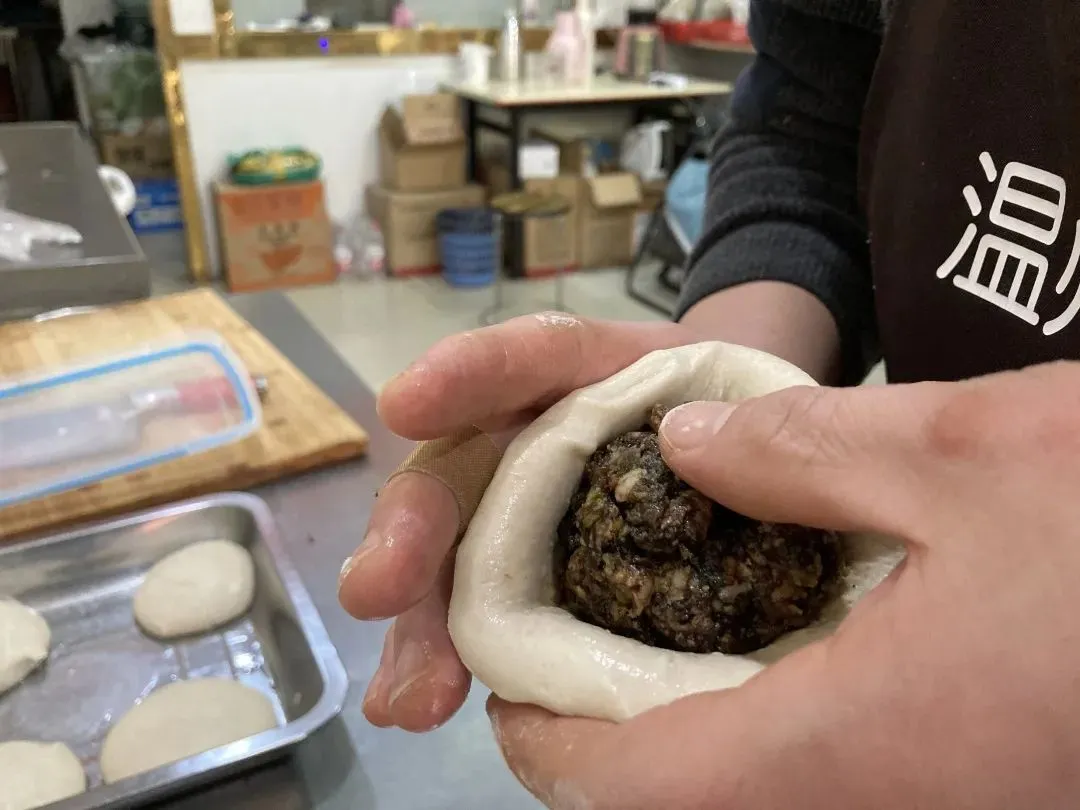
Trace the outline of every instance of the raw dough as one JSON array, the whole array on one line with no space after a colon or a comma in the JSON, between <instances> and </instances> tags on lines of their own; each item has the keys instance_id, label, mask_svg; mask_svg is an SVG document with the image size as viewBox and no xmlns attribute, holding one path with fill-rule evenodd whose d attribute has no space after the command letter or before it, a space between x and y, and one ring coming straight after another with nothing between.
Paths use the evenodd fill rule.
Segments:
<instances>
[{"instance_id":1,"label":"raw dough","mask_svg":"<svg viewBox=\"0 0 1080 810\"><path fill-rule=\"evenodd\" d=\"M822 621L749 655L696 654L657 649L580 621L553 605L552 551L556 528L582 475L586 459L603 443L639 426L648 409L658 403L669 407L698 400L740 401L790 387L816 384L796 367L760 351L719 343L705 343L652 353L610 379L570 394L523 431L508 449L459 548L449 620L452 638L465 665L489 688L507 701L540 705L558 714L622 720L689 694L735 687L792 650L831 633L857 599L887 576L903 557L902 546L885 538L845 537L847 565L842 596L826 608Z\"/></svg>"},{"instance_id":2,"label":"raw dough","mask_svg":"<svg viewBox=\"0 0 1080 810\"><path fill-rule=\"evenodd\" d=\"M149 570L133 601L135 619L146 632L162 640L206 632L237 618L248 610L253 600L255 581L254 564L248 551L232 541L216 540L195 543L165 557Z\"/></svg>"},{"instance_id":3,"label":"raw dough","mask_svg":"<svg viewBox=\"0 0 1080 810\"><path fill-rule=\"evenodd\" d=\"M48 805L85 792L87 783L85 772L79 760L66 745L57 743L17 742L0 743L0 810L30 810Z\"/></svg>"},{"instance_id":4,"label":"raw dough","mask_svg":"<svg viewBox=\"0 0 1080 810\"><path fill-rule=\"evenodd\" d=\"M172 683L157 690L123 716L106 735L101 751L100 764L105 782L112 783L252 736L278 726L273 704L263 693L232 680L211 678Z\"/></svg>"},{"instance_id":5,"label":"raw dough","mask_svg":"<svg viewBox=\"0 0 1080 810\"><path fill-rule=\"evenodd\" d=\"M48 625L38 613L16 601L9 599L0 599L0 695L16 685L48 658L51 634Z\"/></svg>"}]
</instances>

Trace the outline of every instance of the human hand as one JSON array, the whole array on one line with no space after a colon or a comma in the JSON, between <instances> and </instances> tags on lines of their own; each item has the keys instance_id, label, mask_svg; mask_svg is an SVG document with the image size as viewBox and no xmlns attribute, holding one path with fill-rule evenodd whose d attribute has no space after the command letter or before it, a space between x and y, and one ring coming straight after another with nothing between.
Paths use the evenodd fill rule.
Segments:
<instances>
[{"instance_id":1,"label":"human hand","mask_svg":"<svg viewBox=\"0 0 1080 810\"><path fill-rule=\"evenodd\" d=\"M541 709L491 700L489 707L498 740L515 775L549 807L561 810L709 809L736 810L858 810L1074 808L1080 805L1080 591L1080 508L1076 500L1080 485L1080 363L1037 367L969 382L840 390L793 389L740 405L694 404L671 412L661 430L665 457L680 477L731 508L757 518L895 536L907 544L908 558L883 584L860 602L832 637L783 659L738 689L692 696L620 724L554 716Z\"/></svg>"},{"instance_id":2,"label":"human hand","mask_svg":"<svg viewBox=\"0 0 1080 810\"><path fill-rule=\"evenodd\" d=\"M695 341L694 333L671 323L632 323L589 321L555 313L527 317L445 339L385 388L379 400L380 417L393 432L412 440L436 439L474 425L488 433L503 450L519 429L568 392L613 375L649 352ZM446 625L453 570L453 548L459 525L458 502L445 484L420 472L398 475L380 492L362 545L343 570L339 598L348 613L361 619L397 617L385 641L381 662L364 699L364 713L374 725L417 731L429 730L447 721L466 699L471 677L454 650Z\"/></svg>"}]
</instances>

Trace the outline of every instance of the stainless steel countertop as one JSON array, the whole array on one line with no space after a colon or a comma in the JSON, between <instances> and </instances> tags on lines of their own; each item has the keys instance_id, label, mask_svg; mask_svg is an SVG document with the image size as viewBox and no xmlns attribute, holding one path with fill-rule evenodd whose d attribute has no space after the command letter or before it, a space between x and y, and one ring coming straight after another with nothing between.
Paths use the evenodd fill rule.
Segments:
<instances>
[{"instance_id":1,"label":"stainless steel countertop","mask_svg":"<svg viewBox=\"0 0 1080 810\"><path fill-rule=\"evenodd\" d=\"M540 805L511 777L496 747L483 707L487 692L478 686L463 709L443 729L424 735L376 729L368 724L360 711L363 692L376 667L387 623L364 624L351 619L337 604L336 589L339 566L356 547L366 524L375 490L404 457L410 445L380 428L373 395L284 295L274 292L231 297L229 302L295 364L365 427L372 436L367 459L255 490L268 503L278 523L284 543L316 605L349 673L351 692L343 715L306 743L290 760L165 805L161 810L255 810L536 810Z\"/></svg>"}]
</instances>

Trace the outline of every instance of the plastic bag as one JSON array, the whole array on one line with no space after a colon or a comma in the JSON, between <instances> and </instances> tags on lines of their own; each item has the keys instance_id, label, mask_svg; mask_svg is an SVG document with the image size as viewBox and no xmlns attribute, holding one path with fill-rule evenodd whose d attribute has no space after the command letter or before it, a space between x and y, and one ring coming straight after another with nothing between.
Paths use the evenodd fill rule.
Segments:
<instances>
[{"instance_id":1,"label":"plastic bag","mask_svg":"<svg viewBox=\"0 0 1080 810\"><path fill-rule=\"evenodd\" d=\"M366 219L364 232L358 255L354 257L353 268L353 274L366 279L383 273L385 268L385 245L381 229L375 221Z\"/></svg>"},{"instance_id":2,"label":"plastic bag","mask_svg":"<svg viewBox=\"0 0 1080 810\"><path fill-rule=\"evenodd\" d=\"M100 134L118 132L128 135L167 133L166 109L160 68L156 52L150 49L75 36L67 40L61 48L61 53L82 75L87 89L94 125Z\"/></svg>"},{"instance_id":3,"label":"plastic bag","mask_svg":"<svg viewBox=\"0 0 1080 810\"><path fill-rule=\"evenodd\" d=\"M673 174L665 194L665 218L674 237L683 251L688 254L701 236L707 192L709 167L707 161L698 159L690 159L683 162Z\"/></svg>"},{"instance_id":4,"label":"plastic bag","mask_svg":"<svg viewBox=\"0 0 1080 810\"><path fill-rule=\"evenodd\" d=\"M334 255L339 274L345 274L360 278L368 278L382 274L385 266L385 249L383 237L378 224L366 217L361 211L350 218L349 223L339 227L336 234Z\"/></svg>"},{"instance_id":5,"label":"plastic bag","mask_svg":"<svg viewBox=\"0 0 1080 810\"><path fill-rule=\"evenodd\" d=\"M28 262L31 258L31 251L35 243L48 243L64 245L80 244L83 240L82 233L67 225L29 217L7 209L0 209L0 257L15 262Z\"/></svg>"}]
</instances>

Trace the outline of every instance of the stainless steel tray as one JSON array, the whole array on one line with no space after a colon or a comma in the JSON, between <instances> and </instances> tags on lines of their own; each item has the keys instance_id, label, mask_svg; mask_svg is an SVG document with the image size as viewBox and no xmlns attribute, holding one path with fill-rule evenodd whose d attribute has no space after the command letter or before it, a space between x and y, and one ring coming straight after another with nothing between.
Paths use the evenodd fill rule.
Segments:
<instances>
[{"instance_id":1,"label":"stainless steel tray","mask_svg":"<svg viewBox=\"0 0 1080 810\"><path fill-rule=\"evenodd\" d=\"M341 662L298 575L281 548L270 511L260 499L246 494L227 494L185 503L0 550L0 596L12 596L42 613L52 629L52 651L46 665L0 699L0 741L20 739L66 742L83 762L91 786L87 794L54 805L51 810L98 810L127 807L159 799L280 755L339 714L346 696L347 679ZM113 722L162 683L196 677L230 677L264 691L276 704L281 725L276 729L113 785L102 785L98 763L99 745ZM178 642L158 642L142 634L133 621L131 598L147 569L165 555L198 540L230 538L250 550L256 565L256 597L248 615L217 632Z\"/></svg>"},{"instance_id":2,"label":"stainless steel tray","mask_svg":"<svg viewBox=\"0 0 1080 810\"><path fill-rule=\"evenodd\" d=\"M125 217L119 215L98 173L98 160L91 142L78 126L67 121L0 125L0 149L9 169L0 179L0 203L22 214L72 226L82 233L83 242L78 245L34 244L29 262L14 262L0 258L0 321L29 318L46 311L94 304L100 306L148 298L151 292L150 262Z\"/></svg>"}]
</instances>

